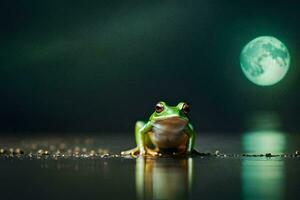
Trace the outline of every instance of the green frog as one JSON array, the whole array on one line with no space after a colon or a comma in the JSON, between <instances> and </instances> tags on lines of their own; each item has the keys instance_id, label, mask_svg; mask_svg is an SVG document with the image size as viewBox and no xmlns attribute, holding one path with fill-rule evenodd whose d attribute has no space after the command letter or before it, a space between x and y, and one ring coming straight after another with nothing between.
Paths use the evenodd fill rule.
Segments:
<instances>
[{"instance_id":1,"label":"green frog","mask_svg":"<svg viewBox=\"0 0 300 200\"><path fill-rule=\"evenodd\" d=\"M155 156L161 153L168 152L180 153L187 154L191 154L194 149L195 137L195 133L193 127L189 121L188 114L190 110L190 107L187 103L181 102L176 106L168 106L165 102L161 101L156 104L155 108L155 112L149 118L148 122L141 121L137 121L135 125L135 139L137 146L136 148L126 151L121 152L122 155L150 155Z\"/></svg>"}]
</instances>

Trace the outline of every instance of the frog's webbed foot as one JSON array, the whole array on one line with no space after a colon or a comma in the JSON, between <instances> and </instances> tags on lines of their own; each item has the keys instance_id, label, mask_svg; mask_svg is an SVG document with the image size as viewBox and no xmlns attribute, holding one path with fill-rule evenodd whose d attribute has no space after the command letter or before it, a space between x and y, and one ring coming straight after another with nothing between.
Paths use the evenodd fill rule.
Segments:
<instances>
[{"instance_id":1,"label":"frog's webbed foot","mask_svg":"<svg viewBox=\"0 0 300 200\"><path fill-rule=\"evenodd\" d=\"M122 150L121 155L125 156L128 155L135 156L140 154L140 149L139 151L138 147L125 151L123 151Z\"/></svg>"},{"instance_id":2,"label":"frog's webbed foot","mask_svg":"<svg viewBox=\"0 0 300 200\"><path fill-rule=\"evenodd\" d=\"M130 150L124 151L121 152L121 155L124 156L128 155L133 156L141 155L144 156L144 155L157 156L159 153L157 151L150 149L146 147L144 151L143 149L142 151L137 147L135 148Z\"/></svg>"},{"instance_id":3,"label":"frog's webbed foot","mask_svg":"<svg viewBox=\"0 0 300 200\"><path fill-rule=\"evenodd\" d=\"M159 149L155 149L153 150L149 148L146 148L146 155L154 156L158 156L159 155L158 150Z\"/></svg>"}]
</instances>

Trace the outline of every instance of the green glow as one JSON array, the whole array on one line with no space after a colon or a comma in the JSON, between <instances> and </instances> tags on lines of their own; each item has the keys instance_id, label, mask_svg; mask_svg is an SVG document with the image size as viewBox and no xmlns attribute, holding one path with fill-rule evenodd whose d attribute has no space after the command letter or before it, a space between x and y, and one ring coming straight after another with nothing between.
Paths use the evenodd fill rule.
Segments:
<instances>
[{"instance_id":1,"label":"green glow","mask_svg":"<svg viewBox=\"0 0 300 200\"><path fill-rule=\"evenodd\" d=\"M243 72L248 79L252 82L258 85L263 86L273 85L277 83L284 78L289 68L290 62L290 56L288 50L284 44L276 38L268 36L263 36L255 39L249 42L243 49L241 53L240 60L241 67Z\"/></svg>"},{"instance_id":2,"label":"green glow","mask_svg":"<svg viewBox=\"0 0 300 200\"><path fill-rule=\"evenodd\" d=\"M247 200L254 199L265 199L267 196L267 199L284 199L284 190L285 176L284 172L285 170L284 161L280 158L262 158L258 157L256 158L246 158L242 160L241 172L242 184L243 199ZM270 153L275 154L284 152L286 148L286 138L284 134L280 132L273 130L267 131L260 131L250 132L243 135L242 139L243 151L248 153L261 154Z\"/></svg>"},{"instance_id":3,"label":"green glow","mask_svg":"<svg viewBox=\"0 0 300 200\"><path fill-rule=\"evenodd\" d=\"M283 153L286 147L286 138L284 134L280 132L271 130L267 131L260 131L250 132L243 135L242 140L243 146L243 150L247 153L265 154L266 153Z\"/></svg>"},{"instance_id":4,"label":"green glow","mask_svg":"<svg viewBox=\"0 0 300 200\"><path fill-rule=\"evenodd\" d=\"M260 199L272 199L274 200L279 199L284 199L284 188L285 176L284 172L285 168L283 160L274 159L270 160L250 159L249 158L242 161L242 166L241 171L243 199L245 200Z\"/></svg>"}]
</instances>

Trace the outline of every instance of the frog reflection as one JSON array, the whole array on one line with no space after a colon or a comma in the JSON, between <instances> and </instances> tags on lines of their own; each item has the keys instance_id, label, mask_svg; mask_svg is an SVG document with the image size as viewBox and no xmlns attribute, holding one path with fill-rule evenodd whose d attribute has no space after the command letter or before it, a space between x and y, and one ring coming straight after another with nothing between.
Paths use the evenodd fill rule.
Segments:
<instances>
[{"instance_id":1,"label":"frog reflection","mask_svg":"<svg viewBox=\"0 0 300 200\"><path fill-rule=\"evenodd\" d=\"M193 167L193 158L180 158L176 159L172 158L160 158L138 157L136 160L135 179L136 177L136 190L138 199L187 199L190 189L192 185Z\"/></svg>"}]
</instances>

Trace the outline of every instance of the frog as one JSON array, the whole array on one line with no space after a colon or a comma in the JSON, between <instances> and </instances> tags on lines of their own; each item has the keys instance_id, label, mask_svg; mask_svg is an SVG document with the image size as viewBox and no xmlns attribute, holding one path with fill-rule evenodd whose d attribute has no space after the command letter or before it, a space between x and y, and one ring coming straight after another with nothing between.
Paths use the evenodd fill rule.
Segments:
<instances>
[{"instance_id":1,"label":"frog","mask_svg":"<svg viewBox=\"0 0 300 200\"><path fill-rule=\"evenodd\" d=\"M129 155L133 156L142 155L146 155L155 156L160 155L165 152L172 152L178 154L190 154L194 151L195 139L195 132L193 127L189 119L188 115L190 111L190 107L188 103L184 102L180 102L175 106L169 106L165 101L159 101L155 106L155 111L150 116L148 121L137 121L135 125L135 137L136 147L132 149L126 151L122 151L120 155Z\"/></svg>"}]
</instances>

